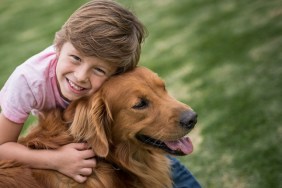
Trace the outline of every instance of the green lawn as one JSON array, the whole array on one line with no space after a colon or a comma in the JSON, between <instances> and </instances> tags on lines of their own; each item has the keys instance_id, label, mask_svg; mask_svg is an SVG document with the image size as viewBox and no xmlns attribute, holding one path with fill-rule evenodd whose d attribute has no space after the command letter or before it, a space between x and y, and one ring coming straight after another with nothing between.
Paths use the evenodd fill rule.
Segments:
<instances>
[{"instance_id":1,"label":"green lawn","mask_svg":"<svg viewBox=\"0 0 282 188\"><path fill-rule=\"evenodd\" d=\"M125 0L118 1L133 9L148 28L149 36L144 45L141 60L141 64L150 68L155 71L166 81L168 89L173 96L193 107L199 113L199 122L191 135L195 148L194 153L189 156L180 158L183 162L198 179L203 186L209 188L282 188L282 151L279 143L282 143L282 9L282 1L278 0L186 0L145 0L139 1ZM1 88L15 67L32 55L40 51L52 43L54 33L74 10L86 0L75 1L65 0L56 1L52 0L39 1L31 0L20 1L12 0L1 0L0 13L0 84Z\"/></svg>"}]
</instances>

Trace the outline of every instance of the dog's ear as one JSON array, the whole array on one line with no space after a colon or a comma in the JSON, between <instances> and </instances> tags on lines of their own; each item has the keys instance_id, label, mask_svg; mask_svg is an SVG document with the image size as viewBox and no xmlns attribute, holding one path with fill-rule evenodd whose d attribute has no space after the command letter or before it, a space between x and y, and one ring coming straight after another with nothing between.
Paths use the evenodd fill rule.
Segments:
<instances>
[{"instance_id":1,"label":"dog's ear","mask_svg":"<svg viewBox=\"0 0 282 188\"><path fill-rule=\"evenodd\" d=\"M97 95L90 97L90 100L87 100L79 102L76 107L73 121L70 127L70 131L76 140L77 141L87 141L89 145L90 145L97 156L104 157L108 155L109 149L109 144L107 136L107 129L109 129L109 121L111 121L111 115L106 105L103 101L101 97Z\"/></svg>"}]
</instances>

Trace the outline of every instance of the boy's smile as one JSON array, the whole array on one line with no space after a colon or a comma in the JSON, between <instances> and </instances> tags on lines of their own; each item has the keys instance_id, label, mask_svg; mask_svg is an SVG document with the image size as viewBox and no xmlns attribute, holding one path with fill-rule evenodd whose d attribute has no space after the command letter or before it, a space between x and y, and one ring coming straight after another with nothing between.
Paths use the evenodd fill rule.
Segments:
<instances>
[{"instance_id":1,"label":"boy's smile","mask_svg":"<svg viewBox=\"0 0 282 188\"><path fill-rule=\"evenodd\" d=\"M70 89L75 93L80 94L82 94L82 92L87 92L87 88L81 87L77 84L73 82L67 78L65 79L68 81Z\"/></svg>"},{"instance_id":2,"label":"boy's smile","mask_svg":"<svg viewBox=\"0 0 282 188\"><path fill-rule=\"evenodd\" d=\"M74 92L79 91L77 92L87 89L82 87L81 87L77 85L68 79L66 80L69 82L71 89L74 89Z\"/></svg>"},{"instance_id":3,"label":"boy's smile","mask_svg":"<svg viewBox=\"0 0 282 188\"><path fill-rule=\"evenodd\" d=\"M91 94L97 91L104 82L113 74L114 74L117 68L109 63L95 57L91 57L85 56L75 49L72 43L66 42L62 47L57 53L58 60L56 70L56 74L58 86L62 96L66 99L72 101Z\"/></svg>"}]
</instances>

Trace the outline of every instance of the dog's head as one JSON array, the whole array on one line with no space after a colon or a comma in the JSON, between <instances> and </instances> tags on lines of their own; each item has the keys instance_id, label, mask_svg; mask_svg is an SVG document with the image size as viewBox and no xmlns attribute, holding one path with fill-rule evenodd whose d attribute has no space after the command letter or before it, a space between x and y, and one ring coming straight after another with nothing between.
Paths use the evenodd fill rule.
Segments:
<instances>
[{"instance_id":1,"label":"dog's head","mask_svg":"<svg viewBox=\"0 0 282 188\"><path fill-rule=\"evenodd\" d=\"M178 155L183 155L191 153L193 148L190 139L184 136L192 130L197 121L197 115L190 107L178 101L169 95L166 90L164 82L153 72L146 68L138 67L132 71L120 75L114 76L104 83L100 90L91 97L82 99L71 105L67 110L66 114L74 114L73 122L70 128L72 135L78 140L86 140L92 147L98 156L104 157L108 154L110 146L116 146L121 144L129 146L133 149L142 149L154 151L164 151L171 154Z\"/></svg>"}]
</instances>

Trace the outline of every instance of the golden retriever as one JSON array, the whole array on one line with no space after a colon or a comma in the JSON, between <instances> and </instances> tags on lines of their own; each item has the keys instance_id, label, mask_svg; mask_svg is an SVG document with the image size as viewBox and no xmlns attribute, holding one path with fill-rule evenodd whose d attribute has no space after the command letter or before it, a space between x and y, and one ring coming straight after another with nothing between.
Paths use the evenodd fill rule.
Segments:
<instances>
[{"instance_id":1,"label":"golden retriever","mask_svg":"<svg viewBox=\"0 0 282 188\"><path fill-rule=\"evenodd\" d=\"M39 119L38 125L33 128L26 137L21 138L19 142L33 149L55 149L68 143L86 141L92 148L97 156L97 165L85 183L79 184L72 179L58 172L51 170L30 169L16 162L0 161L0 187L26 187L30 188L37 187L58 188L65 187L86 188L90 187L101 188L168 188L173 186L170 173L170 163L167 154L178 155L185 155L191 153L193 148L190 140L185 135L192 130L197 121L197 115L191 108L170 96L166 90L164 82L159 78L157 74L144 67L138 67L132 71L111 77L93 96L80 99L71 103L65 111L57 109L44 113Z\"/></svg>"}]
</instances>

